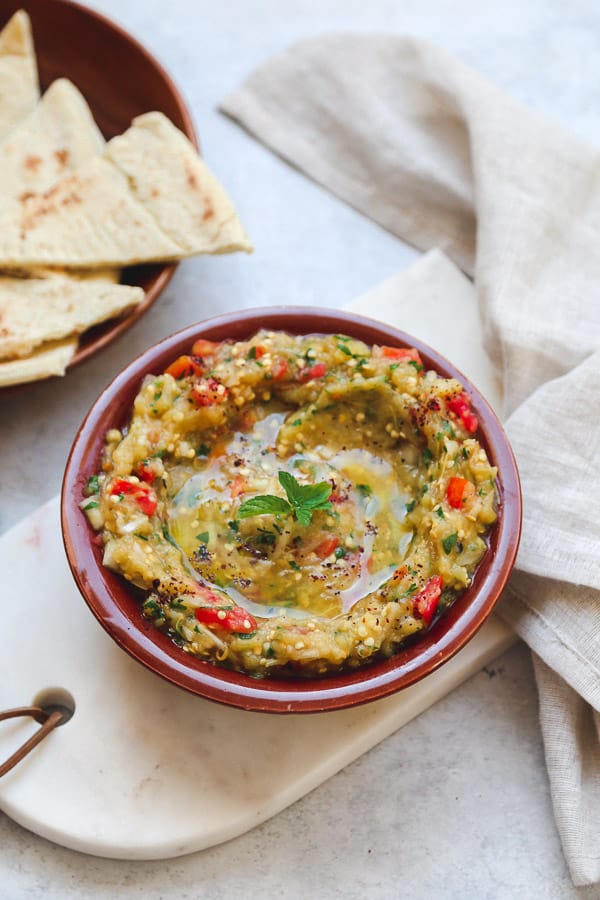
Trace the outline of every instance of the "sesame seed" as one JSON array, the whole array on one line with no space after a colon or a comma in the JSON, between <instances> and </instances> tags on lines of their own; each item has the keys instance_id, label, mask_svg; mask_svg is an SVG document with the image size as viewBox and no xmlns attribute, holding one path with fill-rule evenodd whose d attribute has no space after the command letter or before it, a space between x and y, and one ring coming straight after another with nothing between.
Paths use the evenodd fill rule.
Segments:
<instances>
[{"instance_id":1,"label":"sesame seed","mask_svg":"<svg viewBox=\"0 0 600 900\"><path fill-rule=\"evenodd\" d=\"M305 646L304 642L302 641L297 641L295 644L295 649L298 650L302 650Z\"/></svg>"},{"instance_id":2,"label":"sesame seed","mask_svg":"<svg viewBox=\"0 0 600 900\"><path fill-rule=\"evenodd\" d=\"M375 642L374 638L372 637L367 637L364 642L366 646L373 647Z\"/></svg>"},{"instance_id":3,"label":"sesame seed","mask_svg":"<svg viewBox=\"0 0 600 900\"><path fill-rule=\"evenodd\" d=\"M223 610L219 610L217 613L217 618L221 620L224 620L226 617L226 612Z\"/></svg>"},{"instance_id":4,"label":"sesame seed","mask_svg":"<svg viewBox=\"0 0 600 900\"><path fill-rule=\"evenodd\" d=\"M365 421L366 417L364 412L360 412L356 414L355 419L357 423L361 423Z\"/></svg>"},{"instance_id":5,"label":"sesame seed","mask_svg":"<svg viewBox=\"0 0 600 900\"><path fill-rule=\"evenodd\" d=\"M243 624L244 628L249 629L251 628L251 624L250 620L246 619L244 619Z\"/></svg>"}]
</instances>

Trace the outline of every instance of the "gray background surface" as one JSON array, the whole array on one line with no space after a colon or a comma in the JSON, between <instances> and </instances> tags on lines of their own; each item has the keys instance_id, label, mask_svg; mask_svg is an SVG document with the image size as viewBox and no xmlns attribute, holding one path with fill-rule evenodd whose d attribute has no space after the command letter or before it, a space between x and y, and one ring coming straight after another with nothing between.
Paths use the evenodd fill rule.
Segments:
<instances>
[{"instance_id":1,"label":"gray background surface","mask_svg":"<svg viewBox=\"0 0 600 900\"><path fill-rule=\"evenodd\" d=\"M600 143L600 3L553 0L451 0L324 0L226 0L216 3L187 0L103 0L95 7L117 20L158 56L182 89L194 117L206 159L230 191L257 250L254 255L188 261L180 267L168 289L152 310L113 346L61 380L54 380L0 401L0 424L5 459L0 472L0 533L58 491L66 455L76 429L101 388L136 354L164 335L223 310L283 303L339 306L410 263L418 254L280 161L216 111L218 101L237 87L252 68L297 39L331 30L384 31L421 35L441 44L525 102L559 120L583 136ZM528 651L519 646L290 809L251 832L224 845L171 862L133 863L96 859L57 847L23 830L0 813L0 898L192 898L302 897L461 898L598 898L600 890L572 888L554 825L537 716L537 701Z\"/></svg>"}]
</instances>

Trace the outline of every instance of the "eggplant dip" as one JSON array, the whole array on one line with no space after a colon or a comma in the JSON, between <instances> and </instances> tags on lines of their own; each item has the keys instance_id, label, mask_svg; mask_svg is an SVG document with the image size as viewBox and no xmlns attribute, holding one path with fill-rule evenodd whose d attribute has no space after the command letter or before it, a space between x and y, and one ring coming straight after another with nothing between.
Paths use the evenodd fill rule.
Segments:
<instances>
[{"instance_id":1,"label":"eggplant dip","mask_svg":"<svg viewBox=\"0 0 600 900\"><path fill-rule=\"evenodd\" d=\"M189 654L259 677L271 674L316 676L358 666L392 654L409 638L428 630L468 585L487 547L486 534L496 518L496 471L475 436L479 425L461 383L426 370L416 349L368 345L343 335L296 336L263 330L247 341L214 343L200 339L160 375L146 377L135 400L129 427L107 432L101 471L89 480L81 506L103 543L103 562L141 590L143 613Z\"/></svg>"}]
</instances>

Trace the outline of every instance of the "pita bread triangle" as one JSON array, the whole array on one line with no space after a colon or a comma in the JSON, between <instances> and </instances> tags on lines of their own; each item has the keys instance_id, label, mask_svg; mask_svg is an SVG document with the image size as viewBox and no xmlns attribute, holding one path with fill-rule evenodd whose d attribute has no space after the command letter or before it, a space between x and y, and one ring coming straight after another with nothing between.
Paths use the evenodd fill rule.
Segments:
<instances>
[{"instance_id":1,"label":"pita bread triangle","mask_svg":"<svg viewBox=\"0 0 600 900\"><path fill-rule=\"evenodd\" d=\"M24 10L19 10L11 18L0 33L0 140L9 133L17 123L31 112L39 98L39 86L35 54L29 16Z\"/></svg>"},{"instance_id":2,"label":"pita bread triangle","mask_svg":"<svg viewBox=\"0 0 600 900\"><path fill-rule=\"evenodd\" d=\"M154 261L168 261L205 253L221 253L252 249L228 195L184 135L162 113L152 112L136 118L125 133L109 141L102 154L89 160L41 195L21 197L0 209L0 268L12 268L51 265L74 267L122 266Z\"/></svg>"},{"instance_id":3,"label":"pita bread triangle","mask_svg":"<svg viewBox=\"0 0 600 900\"><path fill-rule=\"evenodd\" d=\"M51 84L30 114L13 128L9 135L0 142L0 208L24 195L45 192L62 177L102 152L105 143L85 100L77 88L68 79L59 79Z\"/></svg>"},{"instance_id":4,"label":"pita bread triangle","mask_svg":"<svg viewBox=\"0 0 600 900\"><path fill-rule=\"evenodd\" d=\"M45 279L28 279L0 278L0 360L25 356L44 343L80 333L93 325L118 315L140 302L144 296L142 288L99 281L80 281L58 276Z\"/></svg>"},{"instance_id":5,"label":"pita bread triangle","mask_svg":"<svg viewBox=\"0 0 600 900\"><path fill-rule=\"evenodd\" d=\"M74 356L77 349L77 337L72 337L45 345L26 358L0 362L0 387L10 386L50 377L64 375L67 366Z\"/></svg>"}]
</instances>

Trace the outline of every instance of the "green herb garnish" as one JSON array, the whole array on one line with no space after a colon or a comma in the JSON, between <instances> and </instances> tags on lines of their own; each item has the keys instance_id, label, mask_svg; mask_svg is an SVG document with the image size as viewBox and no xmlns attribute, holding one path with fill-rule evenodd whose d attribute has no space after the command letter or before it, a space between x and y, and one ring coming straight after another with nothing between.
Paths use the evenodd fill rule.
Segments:
<instances>
[{"instance_id":1,"label":"green herb garnish","mask_svg":"<svg viewBox=\"0 0 600 900\"><path fill-rule=\"evenodd\" d=\"M83 510L86 511L99 507L99 503L97 501L91 500L83 507Z\"/></svg>"},{"instance_id":2,"label":"green herb garnish","mask_svg":"<svg viewBox=\"0 0 600 900\"><path fill-rule=\"evenodd\" d=\"M456 543L459 535L455 532L445 537L442 541L442 545L444 550L446 554L450 554Z\"/></svg>"},{"instance_id":3,"label":"green herb garnish","mask_svg":"<svg viewBox=\"0 0 600 900\"><path fill-rule=\"evenodd\" d=\"M297 572L301 571L301 568L295 560L292 559L288 561L290 568Z\"/></svg>"},{"instance_id":4,"label":"green herb garnish","mask_svg":"<svg viewBox=\"0 0 600 900\"><path fill-rule=\"evenodd\" d=\"M85 487L84 494L88 496L100 493L99 492L99 483L97 475L92 475L88 480Z\"/></svg>"},{"instance_id":5,"label":"green herb garnish","mask_svg":"<svg viewBox=\"0 0 600 900\"><path fill-rule=\"evenodd\" d=\"M356 487L357 491L364 497L372 496L373 491L370 485L366 484L357 484Z\"/></svg>"},{"instance_id":6,"label":"green herb garnish","mask_svg":"<svg viewBox=\"0 0 600 900\"><path fill-rule=\"evenodd\" d=\"M206 531L197 535L196 534L196 539L200 542L206 544L210 541L209 540L210 535L208 531Z\"/></svg>"},{"instance_id":7,"label":"green herb garnish","mask_svg":"<svg viewBox=\"0 0 600 900\"><path fill-rule=\"evenodd\" d=\"M278 474L279 482L286 492L287 500L275 495L259 495L243 503L238 510L238 518L245 518L260 515L268 514L277 516L293 514L299 523L306 526L310 524L313 512L317 510L332 510L332 505L328 501L332 488L330 482L322 482L312 485L301 485L294 476L281 469Z\"/></svg>"},{"instance_id":8,"label":"green herb garnish","mask_svg":"<svg viewBox=\"0 0 600 900\"><path fill-rule=\"evenodd\" d=\"M428 466L432 462L434 458L433 454L427 446L422 453L422 460L424 464Z\"/></svg>"}]
</instances>

